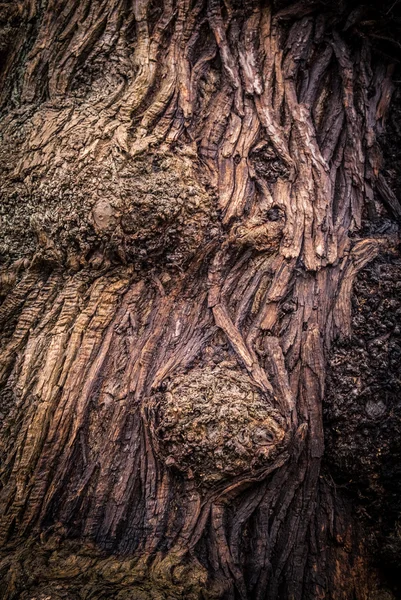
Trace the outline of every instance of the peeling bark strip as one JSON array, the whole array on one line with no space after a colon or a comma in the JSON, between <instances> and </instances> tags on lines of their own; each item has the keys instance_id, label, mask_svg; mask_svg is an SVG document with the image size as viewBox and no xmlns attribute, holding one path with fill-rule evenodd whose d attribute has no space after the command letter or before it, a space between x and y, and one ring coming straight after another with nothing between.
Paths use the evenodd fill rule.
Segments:
<instances>
[{"instance_id":1,"label":"peeling bark strip","mask_svg":"<svg viewBox=\"0 0 401 600\"><path fill-rule=\"evenodd\" d=\"M351 335L351 287L359 270L395 240L384 236L358 237L366 205L372 218L383 213L380 197L393 217L401 216L398 201L385 179L377 136L382 132L392 89L392 66L383 58L372 58L368 39L350 39L348 14L310 2L293 3L280 10L270 2L83 0L26 1L1 6L1 25L17 32L4 41L0 165L2 197L7 214L3 226L0 322L3 329L0 374L2 389L0 535L5 552L0 563L2 598L126 598L367 600L376 580L348 507L320 472L324 445L322 414L327 354L335 337Z\"/></svg>"}]
</instances>

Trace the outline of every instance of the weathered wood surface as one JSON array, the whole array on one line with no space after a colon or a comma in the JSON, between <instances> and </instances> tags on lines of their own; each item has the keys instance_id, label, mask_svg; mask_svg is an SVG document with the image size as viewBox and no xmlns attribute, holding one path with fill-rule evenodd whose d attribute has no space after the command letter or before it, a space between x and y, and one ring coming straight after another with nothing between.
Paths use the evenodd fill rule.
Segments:
<instances>
[{"instance_id":1,"label":"weathered wood surface","mask_svg":"<svg viewBox=\"0 0 401 600\"><path fill-rule=\"evenodd\" d=\"M3 21L15 30L5 48L1 155L2 193L9 214L4 224L5 262L1 272L3 295L0 317L4 332L0 356L5 405L1 435L0 536L7 552L0 566L5 600L48 592L53 598L137 598L368 599L376 580L349 509L320 471L324 444L322 417L326 362L333 340L350 334L352 285L357 273L382 250L395 246L394 233L362 237L362 216L382 215L380 196L395 219L401 215L398 201L384 177L379 142L391 98L393 66L388 58L372 58L368 39L353 39L344 29L345 18L306 1L281 9L264 2L177 1L49 0L46 5L33 1L2 5Z\"/></svg>"}]
</instances>

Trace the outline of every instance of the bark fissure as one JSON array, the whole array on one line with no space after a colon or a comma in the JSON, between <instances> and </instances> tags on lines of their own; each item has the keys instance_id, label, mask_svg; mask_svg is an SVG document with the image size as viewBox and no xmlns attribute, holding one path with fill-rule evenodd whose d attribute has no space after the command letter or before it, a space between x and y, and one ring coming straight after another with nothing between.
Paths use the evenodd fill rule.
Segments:
<instances>
[{"instance_id":1,"label":"bark fissure","mask_svg":"<svg viewBox=\"0 0 401 600\"><path fill-rule=\"evenodd\" d=\"M334 340L351 335L351 295L356 275L381 252L396 247L395 233L361 236L362 218L382 214L380 197L393 219L400 219L401 207L384 174L379 142L392 92L392 64L373 57L368 40L351 40L338 16L315 3L300 2L278 11L272 2L152 1L19 2L18 16L10 5L4 21L36 28L28 52L20 36L9 42L5 72L18 78L18 107L13 106L9 85L4 86L1 163L4 204L13 207L5 230L5 265L2 269L0 320L4 328L0 382L15 398L1 428L0 537L11 553L0 564L7 600L36 587L39 571L46 591L59 578L73 595L80 586L84 597L102 598L100 579L124 598L132 591L147 599L157 589L163 598L367 598L373 580L348 508L339 500L321 470L324 442L322 414L327 358ZM18 581L20 569L35 551L40 557L25 585ZM85 544L82 553L73 542L78 538Z\"/></svg>"}]
</instances>

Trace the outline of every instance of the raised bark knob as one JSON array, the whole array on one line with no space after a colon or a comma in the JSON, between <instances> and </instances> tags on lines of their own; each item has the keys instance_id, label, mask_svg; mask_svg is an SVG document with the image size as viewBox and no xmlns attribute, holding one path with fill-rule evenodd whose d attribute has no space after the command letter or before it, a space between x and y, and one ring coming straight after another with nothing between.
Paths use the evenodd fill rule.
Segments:
<instances>
[{"instance_id":1,"label":"raised bark knob","mask_svg":"<svg viewBox=\"0 0 401 600\"><path fill-rule=\"evenodd\" d=\"M247 375L235 370L221 367L211 368L195 368L189 372L174 379L166 391L157 393L152 401L154 422L153 428L156 445L167 466L173 466L207 484L238 476L248 472L255 472L269 464L287 442L287 429L285 419L271 405L269 398L258 389Z\"/></svg>"}]
</instances>

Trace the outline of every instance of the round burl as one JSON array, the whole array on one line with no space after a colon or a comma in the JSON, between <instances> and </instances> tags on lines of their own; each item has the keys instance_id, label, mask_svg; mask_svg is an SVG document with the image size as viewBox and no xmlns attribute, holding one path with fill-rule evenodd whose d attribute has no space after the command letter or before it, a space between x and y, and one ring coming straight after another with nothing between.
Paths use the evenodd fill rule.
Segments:
<instances>
[{"instance_id":1,"label":"round burl","mask_svg":"<svg viewBox=\"0 0 401 600\"><path fill-rule=\"evenodd\" d=\"M269 398L256 387L247 375L227 368L198 368L176 378L169 385L166 391L157 393L153 400L154 414L153 430L157 448L168 466L173 466L206 483L212 483L227 478L256 471L268 465L287 441L285 420L269 403Z\"/></svg>"},{"instance_id":2,"label":"round burl","mask_svg":"<svg viewBox=\"0 0 401 600\"><path fill-rule=\"evenodd\" d=\"M45 105L33 116L25 113L0 124L0 194L2 201L0 208L0 262L7 265L21 259L31 259L34 255L42 262L65 265L75 269L89 265L123 264L132 263L137 268L164 264L163 268L183 268L208 238L212 223L217 220L212 190L202 173L193 147L184 144L176 147L174 151L157 149L135 156L114 151L107 135L94 146L90 139L94 134L84 108L52 107Z\"/></svg>"}]
</instances>

